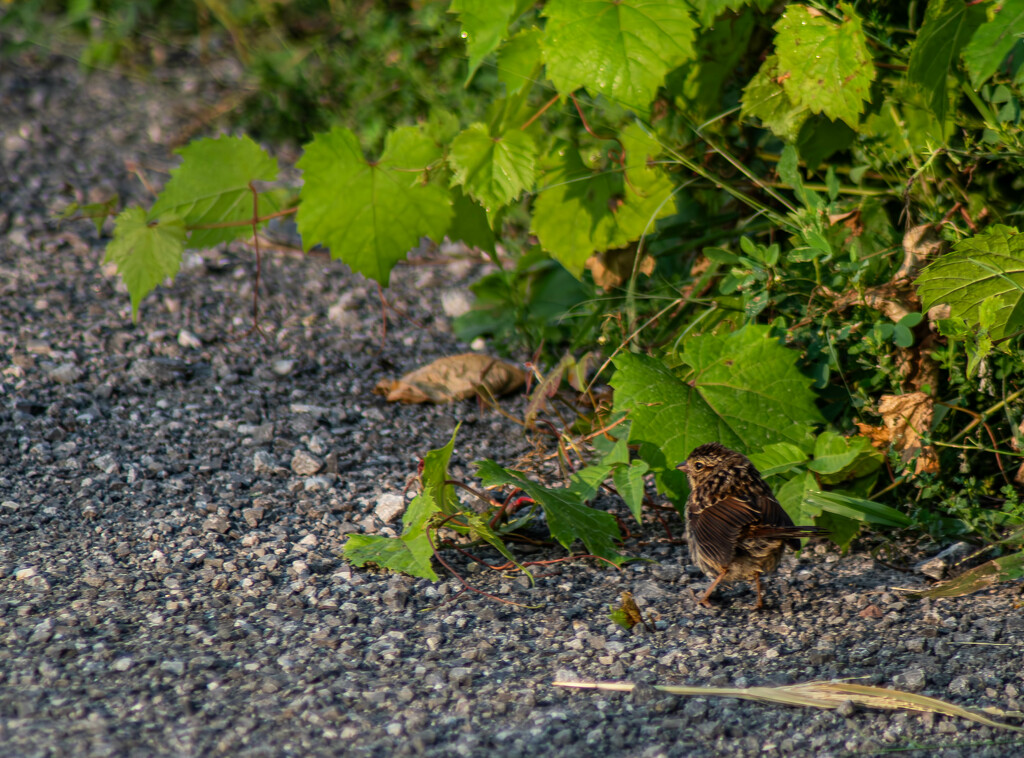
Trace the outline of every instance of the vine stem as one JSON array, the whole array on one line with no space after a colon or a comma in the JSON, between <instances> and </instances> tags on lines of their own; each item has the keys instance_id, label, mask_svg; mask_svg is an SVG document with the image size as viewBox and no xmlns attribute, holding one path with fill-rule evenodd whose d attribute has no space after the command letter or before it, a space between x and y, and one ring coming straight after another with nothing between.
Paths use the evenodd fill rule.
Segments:
<instances>
[{"instance_id":1,"label":"vine stem","mask_svg":"<svg viewBox=\"0 0 1024 758\"><path fill-rule=\"evenodd\" d=\"M1001 410L1024 394L1024 389L1021 389L1004 398L979 414L972 423L971 423L951 439L948 444L954 443L961 439L995 413Z\"/></svg>"}]
</instances>

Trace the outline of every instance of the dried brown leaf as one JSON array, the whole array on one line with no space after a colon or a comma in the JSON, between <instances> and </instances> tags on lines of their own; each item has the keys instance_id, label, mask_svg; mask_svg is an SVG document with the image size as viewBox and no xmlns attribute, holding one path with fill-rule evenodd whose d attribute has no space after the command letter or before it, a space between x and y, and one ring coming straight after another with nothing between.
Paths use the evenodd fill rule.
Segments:
<instances>
[{"instance_id":1,"label":"dried brown leaf","mask_svg":"<svg viewBox=\"0 0 1024 758\"><path fill-rule=\"evenodd\" d=\"M919 271L930 258L938 257L945 249L946 243L941 236L941 226L924 224L913 227L906 232L903 241L903 246L905 255L902 265L893 278L894 282L913 280Z\"/></svg>"},{"instance_id":2,"label":"dried brown leaf","mask_svg":"<svg viewBox=\"0 0 1024 758\"><path fill-rule=\"evenodd\" d=\"M909 461L916 458L915 472L919 474L925 472L933 473L939 470L938 458L934 448L921 442L921 436L930 431L933 417L933 400L931 396L922 392L915 392L902 395L883 395L879 403L878 412L890 436L891 443L901 454L903 461Z\"/></svg>"},{"instance_id":3,"label":"dried brown leaf","mask_svg":"<svg viewBox=\"0 0 1024 758\"><path fill-rule=\"evenodd\" d=\"M389 402L418 403L425 402L444 403L476 396L495 397L514 391L525 383L526 373L515 365L479 353L467 353L442 358L409 373L398 380L381 380L374 389L375 393L385 395Z\"/></svg>"},{"instance_id":4,"label":"dried brown leaf","mask_svg":"<svg viewBox=\"0 0 1024 758\"><path fill-rule=\"evenodd\" d=\"M591 271L595 283L601 288L606 290L621 286L628 279L633 275L637 252L635 245L606 251L592 255L585 264ZM653 257L647 254L643 254L636 268L637 272L649 276L653 273L655 266L655 261Z\"/></svg>"}]
</instances>

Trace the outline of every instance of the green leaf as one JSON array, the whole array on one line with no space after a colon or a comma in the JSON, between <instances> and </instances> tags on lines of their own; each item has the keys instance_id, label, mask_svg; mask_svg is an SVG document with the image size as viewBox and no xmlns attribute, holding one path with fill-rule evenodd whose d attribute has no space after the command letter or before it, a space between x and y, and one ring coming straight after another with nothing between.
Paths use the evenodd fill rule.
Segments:
<instances>
[{"instance_id":1,"label":"green leaf","mask_svg":"<svg viewBox=\"0 0 1024 758\"><path fill-rule=\"evenodd\" d=\"M810 491L805 496L805 502L815 508L842 516L860 521L896 528L902 528L912 525L912 520L904 514L888 506L872 501L836 492Z\"/></svg>"},{"instance_id":2,"label":"green leaf","mask_svg":"<svg viewBox=\"0 0 1024 758\"><path fill-rule=\"evenodd\" d=\"M552 536L568 550L577 538L582 541L590 553L604 558L618 565L625 559L614 548L614 542L621 539L617 523L613 515L586 506L580 493L573 488L548 488L533 482L520 473L502 468L492 460L485 459L476 463L478 475L485 487L509 485L522 489L527 495L543 507Z\"/></svg>"},{"instance_id":3,"label":"green leaf","mask_svg":"<svg viewBox=\"0 0 1024 758\"><path fill-rule=\"evenodd\" d=\"M545 187L535 198L531 230L538 238L543 248L559 261L575 278L581 276L587 259L594 253L625 245L652 231L656 220L675 213L672 182L662 169L637 168L627 184L620 173L596 172L585 167L576 149L565 147L555 161L555 166L543 176L542 182Z\"/></svg>"},{"instance_id":4,"label":"green leaf","mask_svg":"<svg viewBox=\"0 0 1024 758\"><path fill-rule=\"evenodd\" d=\"M765 0L728 0L697 0L691 3L694 7L701 27L718 27L724 19L720 19L718 23L715 23L719 16L727 11L736 11L748 4L753 4L763 10L766 4Z\"/></svg>"},{"instance_id":5,"label":"green leaf","mask_svg":"<svg viewBox=\"0 0 1024 758\"><path fill-rule=\"evenodd\" d=\"M533 186L535 171L536 147L532 139L524 130L512 129L496 136L490 134L486 125L482 123L474 123L459 134L451 144L449 158L454 174L453 183L464 185L466 192L491 212L512 202L525 190Z\"/></svg>"},{"instance_id":6,"label":"green leaf","mask_svg":"<svg viewBox=\"0 0 1024 758\"><path fill-rule=\"evenodd\" d=\"M498 79L506 86L506 96L510 97L533 85L537 79L541 65L541 51L540 42L542 34L539 29L531 28L520 31L504 44L498 54Z\"/></svg>"},{"instance_id":7,"label":"green leaf","mask_svg":"<svg viewBox=\"0 0 1024 758\"><path fill-rule=\"evenodd\" d=\"M486 211L478 204L462 192L461 188L456 188L453 192L453 214L452 223L446 235L452 240L460 240L470 247L474 247L484 251L495 252L495 238L494 233L488 221Z\"/></svg>"},{"instance_id":8,"label":"green leaf","mask_svg":"<svg viewBox=\"0 0 1024 758\"><path fill-rule=\"evenodd\" d=\"M137 320L139 302L167 277L173 279L179 270L181 258L185 248L186 226L181 219L169 214L158 223L147 222L147 213L139 207L131 207L124 210L116 219L114 236L106 249L105 262L114 262L126 286L131 298L133 320Z\"/></svg>"},{"instance_id":9,"label":"green leaf","mask_svg":"<svg viewBox=\"0 0 1024 758\"><path fill-rule=\"evenodd\" d=\"M469 57L469 71L465 83L469 82L485 57L496 49L504 37L516 10L516 0L452 0L448 12L458 14Z\"/></svg>"},{"instance_id":10,"label":"green leaf","mask_svg":"<svg viewBox=\"0 0 1024 758\"><path fill-rule=\"evenodd\" d=\"M92 220L97 230L97 234L101 234L103 225L106 219L114 214L120 202L119 194L114 193L111 197L104 201L79 205L76 201L68 205L63 211L56 215L56 220L66 220L73 217L87 218Z\"/></svg>"},{"instance_id":11,"label":"green leaf","mask_svg":"<svg viewBox=\"0 0 1024 758\"><path fill-rule=\"evenodd\" d=\"M192 248L209 248L251 233L251 225L206 229L194 229L201 225L249 221L253 216L253 193L250 184L256 181L276 181L278 173L277 162L249 138L244 136L197 140L176 151L183 159L183 163L171 172L171 177L148 213L148 221L158 220L167 215L179 217L191 229L187 245ZM260 192L258 213L265 215L280 209L274 195Z\"/></svg>"},{"instance_id":12,"label":"green leaf","mask_svg":"<svg viewBox=\"0 0 1024 758\"><path fill-rule=\"evenodd\" d=\"M868 439L858 436L848 438L831 431L826 431L819 435L815 443L814 460L807 465L808 469L820 475L822 483L831 484L866 475L882 466L883 456L871 444Z\"/></svg>"},{"instance_id":13,"label":"green leaf","mask_svg":"<svg viewBox=\"0 0 1024 758\"><path fill-rule=\"evenodd\" d=\"M421 480L423 488L431 494L433 501L439 510L447 516L460 511L460 502L455 494L454 487L445 483L449 478L448 468L454 448L455 440L461 424L456 425L449 442L443 447L431 450L424 456Z\"/></svg>"},{"instance_id":14,"label":"green leaf","mask_svg":"<svg viewBox=\"0 0 1024 758\"><path fill-rule=\"evenodd\" d=\"M346 541L343 552L347 560L356 567L371 563L390 570L436 581L438 577L431 564L433 552L424 526L431 516L439 511L430 492L424 491L410 503L403 519L405 526L402 537L396 538L373 535L353 535Z\"/></svg>"},{"instance_id":15,"label":"green leaf","mask_svg":"<svg viewBox=\"0 0 1024 758\"><path fill-rule=\"evenodd\" d=\"M806 438L812 425L823 421L810 386L812 380L802 374L797 367L799 354L780 345L767 326L750 325L726 335L706 334L686 340L680 359L687 369L680 378L662 362L646 356L624 353L615 359L616 372L610 381L615 390L615 410L629 410L631 421L630 442L641 443L640 456L658 470L677 466L698 445L713 440L745 452L753 452L769 444L786 441L799 442Z\"/></svg>"},{"instance_id":16,"label":"green leaf","mask_svg":"<svg viewBox=\"0 0 1024 758\"><path fill-rule=\"evenodd\" d=\"M810 456L796 445L788 442L781 442L766 446L759 452L751 454L749 458L761 474L766 477L786 473L808 461Z\"/></svg>"},{"instance_id":17,"label":"green leaf","mask_svg":"<svg viewBox=\"0 0 1024 758\"><path fill-rule=\"evenodd\" d=\"M842 120L855 129L870 95L870 87L876 74L859 17L850 5L842 2L839 7L845 17L839 25L823 15L813 15L806 6L790 5L774 27L777 32L775 44L783 87L793 105L806 106L812 113L822 113L834 120Z\"/></svg>"},{"instance_id":18,"label":"green leaf","mask_svg":"<svg viewBox=\"0 0 1024 758\"><path fill-rule=\"evenodd\" d=\"M976 90L993 75L1012 49L1018 38L1024 36L1024 0L1004 0L992 20L983 24L976 30L963 51L963 59L970 76L971 84Z\"/></svg>"},{"instance_id":19,"label":"green leaf","mask_svg":"<svg viewBox=\"0 0 1024 758\"><path fill-rule=\"evenodd\" d=\"M343 127L334 127L331 131L316 135L297 164L305 176L297 222L305 251L320 242L330 248L332 257L341 259L353 269L386 286L392 267L425 237L440 242L449 227L452 214L451 195L447 189L424 180L427 169L442 157L439 148L418 127L401 127L388 134L384 151L379 161L366 161L355 134Z\"/></svg>"},{"instance_id":20,"label":"green leaf","mask_svg":"<svg viewBox=\"0 0 1024 758\"><path fill-rule=\"evenodd\" d=\"M1024 236L1011 227L994 225L983 233L956 243L951 251L926 267L916 281L924 312L939 303L947 303L951 309L951 317L965 319L973 326L980 325L980 307L987 301L993 301L989 308L994 308L994 320L989 329L991 337L997 340L1024 327Z\"/></svg>"},{"instance_id":21,"label":"green leaf","mask_svg":"<svg viewBox=\"0 0 1024 758\"><path fill-rule=\"evenodd\" d=\"M542 11L547 18L542 44L548 76L560 94L567 95L584 86L592 96L602 95L641 114L646 114L659 86L668 71L694 57L693 41L696 24L686 4L661 0L551 0Z\"/></svg>"},{"instance_id":22,"label":"green leaf","mask_svg":"<svg viewBox=\"0 0 1024 758\"><path fill-rule=\"evenodd\" d=\"M616 468L613 473L613 479L616 489L631 511L638 523L642 523L642 510L643 498L645 493L644 478L650 469L646 461L634 460L627 466L621 466Z\"/></svg>"},{"instance_id":23,"label":"green leaf","mask_svg":"<svg viewBox=\"0 0 1024 758\"><path fill-rule=\"evenodd\" d=\"M756 117L775 135L790 143L796 142L802 126L812 113L806 105L795 105L788 96L779 76L779 61L777 56L773 55L766 58L758 71L746 86L743 93L741 115L745 118Z\"/></svg>"},{"instance_id":24,"label":"green leaf","mask_svg":"<svg viewBox=\"0 0 1024 758\"><path fill-rule=\"evenodd\" d=\"M928 5L924 22L912 49L907 74L908 80L921 88L927 98L930 109L940 124L944 124L949 103L948 77L953 74L961 51L985 19L985 11L983 6L967 3L962 0L932 0Z\"/></svg>"},{"instance_id":25,"label":"green leaf","mask_svg":"<svg viewBox=\"0 0 1024 758\"><path fill-rule=\"evenodd\" d=\"M807 502L807 497L809 493L818 489L818 484L813 474L806 472L801 472L775 489L776 498L786 512L793 520L795 524L804 525L812 524L821 513L821 508L814 506Z\"/></svg>"}]
</instances>

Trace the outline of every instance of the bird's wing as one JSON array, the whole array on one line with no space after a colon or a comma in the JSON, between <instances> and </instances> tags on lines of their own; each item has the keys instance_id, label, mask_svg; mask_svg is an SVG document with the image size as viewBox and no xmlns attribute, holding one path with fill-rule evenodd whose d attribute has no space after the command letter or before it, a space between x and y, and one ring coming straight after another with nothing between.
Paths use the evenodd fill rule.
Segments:
<instances>
[{"instance_id":1,"label":"bird's wing","mask_svg":"<svg viewBox=\"0 0 1024 758\"><path fill-rule=\"evenodd\" d=\"M732 562L736 543L745 529L760 522L761 518L760 507L745 496L730 495L700 506L694 502L688 510L691 530L701 550L710 562L720 566L725 566Z\"/></svg>"},{"instance_id":2,"label":"bird's wing","mask_svg":"<svg viewBox=\"0 0 1024 758\"><path fill-rule=\"evenodd\" d=\"M765 484L764 487L764 494L758 497L759 503L760 521L764 526L775 527L790 527L794 526L794 522Z\"/></svg>"}]
</instances>

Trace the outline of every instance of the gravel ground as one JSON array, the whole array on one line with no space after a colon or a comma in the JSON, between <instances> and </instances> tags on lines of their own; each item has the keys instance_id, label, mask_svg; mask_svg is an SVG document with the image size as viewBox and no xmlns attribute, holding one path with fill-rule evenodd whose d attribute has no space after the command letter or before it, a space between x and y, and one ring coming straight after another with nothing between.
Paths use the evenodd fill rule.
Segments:
<instances>
[{"instance_id":1,"label":"gravel ground","mask_svg":"<svg viewBox=\"0 0 1024 758\"><path fill-rule=\"evenodd\" d=\"M397 270L389 297L408 316L391 318L383 347L377 289L337 264L285 254L269 256L265 271L266 341L248 336L252 259L241 247L189 259L174 287L151 295L133 326L125 292L101 265L103 242L86 223L56 224L52 208L115 191L135 202L146 199L126 160L151 169L173 165L164 143L185 116L175 106L203 95L205 84L181 70L147 82L105 74L85 78L67 61L3 63L0 92L0 632L0 744L9 756L294 755L566 756L859 755L913 747L920 755L1024 756L1021 736L942 716L856 711L822 712L725 699L674 699L643 686L633 693L567 692L550 686L557 677L730 687L853 677L980 707L1020 708L1024 630L1019 583L951 601L908 601L891 588L920 583L922 578L889 570L857 550L843 556L822 545L787 560L769 586L770 609L753 614L747 588L730 589L715 609L697 607L693 594L707 585L657 525L646 525L625 549L648 560L615 571L584 563L552 566L531 589L521 578L481 571L458 557L452 562L483 590L536 608L526 609L463 593L454 578L435 583L350 567L339 556L348 533L396 533L374 513L379 503L402 493L421 453L443 444L461 421L453 473L470 479L472 461L486 456L510 465L530 448L517 426L469 401L446 407L389 405L370 391L377 380L465 348L452 337L441 299L472 279L474 262L410 266ZM625 632L606 615L624 589L632 592L653 622L653 632Z\"/></svg>"}]
</instances>

